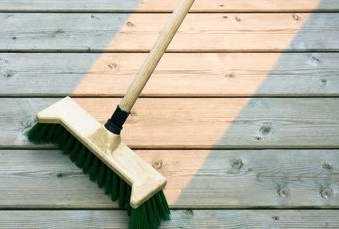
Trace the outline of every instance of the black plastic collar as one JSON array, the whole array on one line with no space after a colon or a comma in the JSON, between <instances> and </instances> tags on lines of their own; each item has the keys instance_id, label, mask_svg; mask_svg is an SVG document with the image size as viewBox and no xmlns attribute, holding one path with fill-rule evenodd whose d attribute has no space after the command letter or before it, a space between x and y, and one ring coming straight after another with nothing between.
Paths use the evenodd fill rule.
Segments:
<instances>
[{"instance_id":1,"label":"black plastic collar","mask_svg":"<svg viewBox=\"0 0 339 229\"><path fill-rule=\"evenodd\" d=\"M105 128L111 132L115 134L119 135L127 118L129 115L129 113L125 111L123 111L118 105L112 116L110 119L108 119L105 125Z\"/></svg>"}]
</instances>

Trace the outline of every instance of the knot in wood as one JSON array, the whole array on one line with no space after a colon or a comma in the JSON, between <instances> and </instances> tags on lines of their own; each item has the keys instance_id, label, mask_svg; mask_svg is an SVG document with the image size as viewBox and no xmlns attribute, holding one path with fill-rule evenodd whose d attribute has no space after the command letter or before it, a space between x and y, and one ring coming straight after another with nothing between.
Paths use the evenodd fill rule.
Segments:
<instances>
[{"instance_id":1,"label":"knot in wood","mask_svg":"<svg viewBox=\"0 0 339 229\"><path fill-rule=\"evenodd\" d=\"M193 210L189 209L187 210L185 210L184 213L189 216L194 216L194 214Z\"/></svg>"},{"instance_id":2,"label":"knot in wood","mask_svg":"<svg viewBox=\"0 0 339 229\"><path fill-rule=\"evenodd\" d=\"M289 192L288 188L284 186L280 186L278 189L278 195L283 198L287 198L289 196Z\"/></svg>"},{"instance_id":3,"label":"knot in wood","mask_svg":"<svg viewBox=\"0 0 339 229\"><path fill-rule=\"evenodd\" d=\"M322 162L322 168L330 172L333 171L333 167L328 163L326 162Z\"/></svg>"},{"instance_id":4,"label":"knot in wood","mask_svg":"<svg viewBox=\"0 0 339 229\"><path fill-rule=\"evenodd\" d=\"M7 72L5 76L7 78L12 78L14 75L14 73L12 72Z\"/></svg>"},{"instance_id":5,"label":"knot in wood","mask_svg":"<svg viewBox=\"0 0 339 229\"><path fill-rule=\"evenodd\" d=\"M114 69L118 68L118 64L114 63L110 63L107 65L110 69Z\"/></svg>"},{"instance_id":6,"label":"knot in wood","mask_svg":"<svg viewBox=\"0 0 339 229\"><path fill-rule=\"evenodd\" d=\"M333 190L331 188L327 187L322 187L320 191L320 194L323 199L327 199L331 198L331 197L333 194Z\"/></svg>"},{"instance_id":7,"label":"knot in wood","mask_svg":"<svg viewBox=\"0 0 339 229\"><path fill-rule=\"evenodd\" d=\"M233 73L226 73L225 76L227 78L234 78L235 76L235 74Z\"/></svg>"},{"instance_id":8,"label":"knot in wood","mask_svg":"<svg viewBox=\"0 0 339 229\"><path fill-rule=\"evenodd\" d=\"M293 20L298 21L302 18L297 14L292 14L292 16Z\"/></svg>"},{"instance_id":9,"label":"knot in wood","mask_svg":"<svg viewBox=\"0 0 339 229\"><path fill-rule=\"evenodd\" d=\"M272 218L274 221L278 221L280 219L279 216L272 216Z\"/></svg>"},{"instance_id":10,"label":"knot in wood","mask_svg":"<svg viewBox=\"0 0 339 229\"><path fill-rule=\"evenodd\" d=\"M263 135L267 135L271 132L272 128L270 123L265 123L259 130L259 132Z\"/></svg>"},{"instance_id":11,"label":"knot in wood","mask_svg":"<svg viewBox=\"0 0 339 229\"><path fill-rule=\"evenodd\" d=\"M152 164L153 168L157 169L161 169L163 165L163 161L161 160L155 160Z\"/></svg>"},{"instance_id":12,"label":"knot in wood","mask_svg":"<svg viewBox=\"0 0 339 229\"><path fill-rule=\"evenodd\" d=\"M240 170L243 166L243 161L240 159L236 159L238 160L233 161L231 167L232 165L232 169Z\"/></svg>"},{"instance_id":13,"label":"knot in wood","mask_svg":"<svg viewBox=\"0 0 339 229\"><path fill-rule=\"evenodd\" d=\"M129 21L126 23L128 27L131 27L136 26L130 21Z\"/></svg>"}]
</instances>

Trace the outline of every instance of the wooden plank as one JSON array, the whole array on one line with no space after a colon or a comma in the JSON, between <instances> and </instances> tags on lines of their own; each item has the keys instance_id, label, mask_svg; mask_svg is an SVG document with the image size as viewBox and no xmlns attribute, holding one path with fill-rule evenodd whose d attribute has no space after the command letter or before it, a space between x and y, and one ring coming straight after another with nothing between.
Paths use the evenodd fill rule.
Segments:
<instances>
[{"instance_id":1,"label":"wooden plank","mask_svg":"<svg viewBox=\"0 0 339 229\"><path fill-rule=\"evenodd\" d=\"M165 97L177 96L184 97L203 97L266 96L339 96L339 77L336 73L339 69L337 62L339 53L197 53L166 53L162 59L142 94L143 97L152 97L156 96ZM139 53L110 53L98 54L90 53L86 54L72 53L0 53L0 72L1 77L0 96L89 96L93 97L122 96L147 54Z\"/></svg>"},{"instance_id":2,"label":"wooden plank","mask_svg":"<svg viewBox=\"0 0 339 229\"><path fill-rule=\"evenodd\" d=\"M164 190L171 208L187 208L191 209L206 208L214 209L229 208L339 208L339 181L338 177L339 161L339 150L333 150L174 150L138 150L137 152L147 163L151 164L168 179L168 183ZM85 175L64 155L58 151L52 150L0 150L0 187L2 199L0 207L8 209L72 209L76 208L93 209L99 208L106 209L117 208L117 203L113 202Z\"/></svg>"},{"instance_id":3,"label":"wooden plank","mask_svg":"<svg viewBox=\"0 0 339 229\"><path fill-rule=\"evenodd\" d=\"M316 13L312 14L302 13L297 14L291 13L258 13L252 14L240 13L236 14L228 13L223 14L217 13L211 14L191 13L187 17L167 50L174 52L193 52L252 51L307 51L314 50L328 51L339 50L339 41L330 37L339 37L339 14L333 13ZM32 50L39 51L43 50L56 51L60 50L73 51L113 51L146 52L151 48L159 32L166 22L169 15L153 13L127 14L85 14L64 13L54 14L28 13L24 14L10 13L1 13L0 18L2 29L0 36L0 50L5 51L14 50L19 51Z\"/></svg>"},{"instance_id":4,"label":"wooden plank","mask_svg":"<svg viewBox=\"0 0 339 229\"><path fill-rule=\"evenodd\" d=\"M241 228L245 229L260 228L271 228L284 229L288 228L292 229L299 228L338 228L339 223L338 216L338 210L288 210L284 211L278 210L178 210L172 212L171 221L162 222L161 229L186 228L199 228L206 229L212 226L217 229L230 228ZM39 211L32 210L26 211L10 211L1 211L0 218L0 226L7 229L28 228L71 228L107 228L118 229L126 227L127 221L126 211L89 210Z\"/></svg>"},{"instance_id":5,"label":"wooden plank","mask_svg":"<svg viewBox=\"0 0 339 229\"><path fill-rule=\"evenodd\" d=\"M130 147L145 148L270 148L285 148L296 147L301 148L338 147L339 137L339 119L338 98L207 98L141 98L136 104L122 134L124 140ZM29 127L37 112L58 100L59 99L27 98L1 98L0 102L1 112L0 125L3 133L0 137L0 147L32 147L24 136L24 131ZM95 118L101 122L105 122L120 99L110 98L80 98L75 100Z\"/></svg>"},{"instance_id":6,"label":"wooden plank","mask_svg":"<svg viewBox=\"0 0 339 229\"><path fill-rule=\"evenodd\" d=\"M56 1L48 0L43 1L39 0L33 0L29 2L22 0L11 1L9 0L0 0L0 7L1 11L49 11L82 11L117 12L126 11L149 12L168 12L173 9L177 1L175 0L145 0L141 1L137 0L122 1L116 0L102 0L98 1L84 0L80 1L74 0L60 0ZM255 12L296 11L300 12L307 11L337 11L339 8L339 3L335 0L301 0L295 1L292 5L289 1L279 0L234 0L230 1L222 0L196 0L192 8L191 12Z\"/></svg>"}]
</instances>

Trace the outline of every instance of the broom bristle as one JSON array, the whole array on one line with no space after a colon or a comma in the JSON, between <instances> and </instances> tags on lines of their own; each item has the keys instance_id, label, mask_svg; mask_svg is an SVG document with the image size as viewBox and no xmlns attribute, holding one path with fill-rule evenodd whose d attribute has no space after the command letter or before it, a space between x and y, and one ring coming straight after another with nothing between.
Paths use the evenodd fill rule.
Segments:
<instances>
[{"instance_id":1,"label":"broom bristle","mask_svg":"<svg viewBox=\"0 0 339 229\"><path fill-rule=\"evenodd\" d=\"M92 181L97 183L100 188L104 188L105 194L111 196L112 201L118 200L118 203L121 208L127 208L130 217L129 224L129 229L156 229L160 226L161 220L169 220L170 211L166 199L162 190L156 194L139 207L135 209L129 206L131 191L131 187L104 163L98 158L79 141L63 127L59 124L48 124L36 123L26 134L29 141L36 144L44 144L51 143L57 145L62 150L64 154L68 154L70 158L78 167L82 169L85 174L89 174L89 176Z\"/></svg>"}]
</instances>

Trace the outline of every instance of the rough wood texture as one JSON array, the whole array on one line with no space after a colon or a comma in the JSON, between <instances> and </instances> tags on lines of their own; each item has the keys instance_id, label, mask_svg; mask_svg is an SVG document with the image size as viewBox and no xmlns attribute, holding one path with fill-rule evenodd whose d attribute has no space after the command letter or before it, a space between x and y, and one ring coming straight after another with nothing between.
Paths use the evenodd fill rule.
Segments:
<instances>
[{"instance_id":1,"label":"rough wood texture","mask_svg":"<svg viewBox=\"0 0 339 229\"><path fill-rule=\"evenodd\" d=\"M182 97L243 96L339 96L339 78L338 53L202 53L166 53L163 57L144 90L141 96L158 96L165 97L178 96ZM70 94L77 96L122 96L126 90L147 54L139 53L87 54L65 53L0 53L0 76L2 77L0 87L0 96L66 96Z\"/></svg>"},{"instance_id":2,"label":"rough wood texture","mask_svg":"<svg viewBox=\"0 0 339 229\"><path fill-rule=\"evenodd\" d=\"M118 0L102 0L98 1L86 0L60 0L56 1L50 0L32 0L28 2L23 0L0 0L0 7L1 11L37 11L41 10L62 11L84 11L117 12L122 11L155 12L166 12L171 11L174 7L176 0L145 0L141 1L137 0L122 1ZM338 11L339 7L339 3L335 0L302 0L294 1L291 5L291 1L279 0L208 0L196 0L191 11L196 12L266 12L285 11L287 12L296 11L300 12L305 11Z\"/></svg>"},{"instance_id":3,"label":"rough wood texture","mask_svg":"<svg viewBox=\"0 0 339 229\"><path fill-rule=\"evenodd\" d=\"M288 210L284 211L278 210L179 210L172 211L171 220L162 224L161 229L168 229L184 228L195 229L207 229L212 227L217 229L232 228L239 228L246 229L261 228L292 229L299 228L312 229L327 228L334 229L338 228L339 221L337 216L339 212L338 210L324 210L320 211L310 210ZM0 220L0 226L7 229L28 228L46 229L55 228L71 228L84 228L102 228L121 229L127 222L126 211L120 211L97 210L51 211L7 211L1 211Z\"/></svg>"},{"instance_id":4,"label":"rough wood texture","mask_svg":"<svg viewBox=\"0 0 339 229\"><path fill-rule=\"evenodd\" d=\"M338 99L334 98L229 98L170 98L166 99L156 98L141 98L136 104L123 132L123 141L131 147L146 148L246 148L295 147L299 148L308 147L338 147L339 139L339 118ZM30 124L38 111L57 101L57 99L21 98L1 98L0 105L3 109L0 112L0 125L3 133L0 137L0 147L25 147L30 146L23 136L23 132ZM99 99L91 98L82 98L74 100L100 122L105 122L120 99L103 98Z\"/></svg>"},{"instance_id":5,"label":"rough wood texture","mask_svg":"<svg viewBox=\"0 0 339 229\"><path fill-rule=\"evenodd\" d=\"M172 208L212 208L216 209L233 208L273 207L278 208L339 208L339 183L338 179L339 159L339 150L192 150L138 150L137 153L148 163L152 165L169 180L165 189L165 193ZM72 209L76 208L87 209L106 208L110 209L117 208L117 204L113 202L93 183L64 155L60 152L55 150L0 150L0 186L2 195L1 208L19 209L24 208Z\"/></svg>"},{"instance_id":6,"label":"rough wood texture","mask_svg":"<svg viewBox=\"0 0 339 229\"><path fill-rule=\"evenodd\" d=\"M169 51L201 52L242 51L282 51L339 50L339 39L328 39L328 37L339 37L339 14L333 13L319 13L315 14L295 13L236 14L232 13L224 14L203 14L193 13L188 15L169 47ZM144 51L148 52L169 15L152 13L148 14L132 14L127 20L128 14L73 14L53 14L29 13L25 14L9 13L1 13L0 18L3 22L2 31L0 35L0 50L36 50L45 50L56 51L60 50L85 51Z\"/></svg>"}]
</instances>

